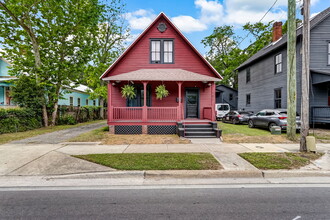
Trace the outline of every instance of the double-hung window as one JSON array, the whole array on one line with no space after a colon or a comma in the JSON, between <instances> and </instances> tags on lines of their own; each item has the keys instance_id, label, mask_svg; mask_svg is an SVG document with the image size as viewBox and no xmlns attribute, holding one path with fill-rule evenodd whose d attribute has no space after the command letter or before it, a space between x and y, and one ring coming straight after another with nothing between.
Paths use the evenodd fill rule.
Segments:
<instances>
[{"instance_id":1,"label":"double-hung window","mask_svg":"<svg viewBox=\"0 0 330 220\"><path fill-rule=\"evenodd\" d=\"M275 56L275 74L281 73L282 71L282 55L281 53Z\"/></svg>"},{"instance_id":2,"label":"double-hung window","mask_svg":"<svg viewBox=\"0 0 330 220\"><path fill-rule=\"evenodd\" d=\"M246 83L249 83L251 79L250 68L247 68L246 71Z\"/></svg>"},{"instance_id":3,"label":"double-hung window","mask_svg":"<svg viewBox=\"0 0 330 220\"><path fill-rule=\"evenodd\" d=\"M250 106L251 102L251 94L246 94L246 106Z\"/></svg>"},{"instance_id":4,"label":"double-hung window","mask_svg":"<svg viewBox=\"0 0 330 220\"><path fill-rule=\"evenodd\" d=\"M156 64L170 64L174 63L174 47L173 40L171 39L151 39L150 48L150 62Z\"/></svg>"},{"instance_id":5,"label":"double-hung window","mask_svg":"<svg viewBox=\"0 0 330 220\"><path fill-rule=\"evenodd\" d=\"M281 101L282 96L281 93L281 88L277 88L279 89L275 89L274 92L274 107L275 109L282 108Z\"/></svg>"}]
</instances>

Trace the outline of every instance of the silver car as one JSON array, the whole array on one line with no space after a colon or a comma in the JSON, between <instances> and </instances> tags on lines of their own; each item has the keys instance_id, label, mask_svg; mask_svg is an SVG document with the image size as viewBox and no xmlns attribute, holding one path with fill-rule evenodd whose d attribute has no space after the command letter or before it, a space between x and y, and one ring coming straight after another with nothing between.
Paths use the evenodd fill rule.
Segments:
<instances>
[{"instance_id":1,"label":"silver car","mask_svg":"<svg viewBox=\"0 0 330 220\"><path fill-rule=\"evenodd\" d=\"M287 110L285 109L265 109L252 116L250 116L250 118L248 122L248 126L251 128L255 127L266 128L270 130L274 126L280 126L282 130L286 130L287 126ZM296 126L297 130L300 129L301 122L300 119L299 115L297 113L296 122Z\"/></svg>"}]
</instances>

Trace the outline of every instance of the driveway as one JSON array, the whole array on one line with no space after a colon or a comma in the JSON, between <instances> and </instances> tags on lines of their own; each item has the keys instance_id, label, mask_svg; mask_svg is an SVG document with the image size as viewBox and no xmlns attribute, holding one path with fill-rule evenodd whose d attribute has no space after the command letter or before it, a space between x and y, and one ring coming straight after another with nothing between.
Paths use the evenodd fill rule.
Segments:
<instances>
[{"instance_id":1,"label":"driveway","mask_svg":"<svg viewBox=\"0 0 330 220\"><path fill-rule=\"evenodd\" d=\"M36 136L29 138L11 142L7 144L56 144L64 142L69 139L76 137L83 133L88 132L92 130L106 126L106 122L100 122L102 123L91 124L73 128L57 131Z\"/></svg>"}]
</instances>

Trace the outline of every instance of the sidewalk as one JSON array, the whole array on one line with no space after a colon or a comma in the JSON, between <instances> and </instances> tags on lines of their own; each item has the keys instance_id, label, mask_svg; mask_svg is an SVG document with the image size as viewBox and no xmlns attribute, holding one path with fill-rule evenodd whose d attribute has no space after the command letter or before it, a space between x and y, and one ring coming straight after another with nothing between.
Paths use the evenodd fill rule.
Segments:
<instances>
[{"instance_id":1,"label":"sidewalk","mask_svg":"<svg viewBox=\"0 0 330 220\"><path fill-rule=\"evenodd\" d=\"M139 145L100 145L97 143L73 143L28 145L24 144L11 144L1 145L0 150L0 176L56 176L56 178L112 178L127 177L141 175L145 178L234 178L244 178L283 177L330 176L330 144L317 144L317 151L326 153L323 157L308 166L298 170L280 171L265 171L259 170L238 156L237 153L250 152L297 152L299 149L299 144L246 144L206 143L196 143L200 140L196 140L194 144L161 144ZM177 153L182 152L208 152L213 154L223 167L223 170L199 171L119 171L100 165L72 157L69 155L111 153L163 153L170 152Z\"/></svg>"}]
</instances>

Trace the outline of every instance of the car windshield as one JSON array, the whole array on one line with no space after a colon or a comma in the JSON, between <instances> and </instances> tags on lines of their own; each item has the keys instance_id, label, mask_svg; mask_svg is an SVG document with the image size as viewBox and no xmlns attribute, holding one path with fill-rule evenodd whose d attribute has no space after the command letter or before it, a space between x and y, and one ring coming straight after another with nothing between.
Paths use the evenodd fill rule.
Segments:
<instances>
[{"instance_id":1,"label":"car windshield","mask_svg":"<svg viewBox=\"0 0 330 220\"><path fill-rule=\"evenodd\" d=\"M279 112L279 114L283 116L287 116L287 111L283 111ZM297 112L296 115L296 116L300 116Z\"/></svg>"},{"instance_id":2,"label":"car windshield","mask_svg":"<svg viewBox=\"0 0 330 220\"><path fill-rule=\"evenodd\" d=\"M248 115L252 113L249 112L237 112L242 115Z\"/></svg>"},{"instance_id":3,"label":"car windshield","mask_svg":"<svg viewBox=\"0 0 330 220\"><path fill-rule=\"evenodd\" d=\"M229 110L229 106L227 105L218 105L217 108L218 111L224 111Z\"/></svg>"}]
</instances>

